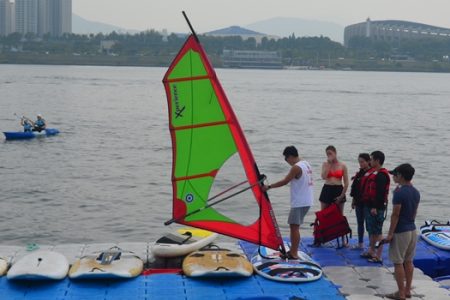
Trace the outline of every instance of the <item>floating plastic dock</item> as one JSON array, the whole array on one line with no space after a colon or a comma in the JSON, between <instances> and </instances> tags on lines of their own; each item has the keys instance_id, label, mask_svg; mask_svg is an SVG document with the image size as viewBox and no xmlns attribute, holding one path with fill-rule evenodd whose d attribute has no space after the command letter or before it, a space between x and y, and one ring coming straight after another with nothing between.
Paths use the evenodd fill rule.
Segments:
<instances>
[{"instance_id":1,"label":"floating plastic dock","mask_svg":"<svg viewBox=\"0 0 450 300\"><path fill-rule=\"evenodd\" d=\"M381 299L382 295L397 291L397 287L393 274L393 265L388 256L388 246L384 246L382 256L383 260L382 264L371 263L360 257L362 251L348 248L344 248L336 249L336 244L332 242L320 247L312 247L313 237L304 237L301 242L300 248L309 255L322 266L326 277L330 280L338 287L340 292L348 299L359 299L364 300L377 299ZM445 275L450 275L450 253L436 248L419 239L417 244L416 255L414 260L415 268L413 283L414 288L413 292L413 296L423 299L434 299L439 300L450 299L450 292L447 285L450 285L450 277L442 277L440 282L432 281L434 277ZM241 241L239 243L248 258L257 250L257 245ZM351 240L349 244L357 244L356 240Z\"/></svg>"},{"instance_id":2,"label":"floating plastic dock","mask_svg":"<svg viewBox=\"0 0 450 300\"><path fill-rule=\"evenodd\" d=\"M218 300L241 299L275 299L346 299L339 292L334 284L327 279L323 279L307 284L287 284L270 281L258 276L241 279L199 280L190 279L180 275L166 274L157 275L141 276L131 280L119 281L72 281L68 279L58 282L32 283L20 283L8 281L5 277L0 278L0 291L1 299L8 300L107 300L148 300L152 299L183 300L211 299Z\"/></svg>"},{"instance_id":3,"label":"floating plastic dock","mask_svg":"<svg viewBox=\"0 0 450 300\"><path fill-rule=\"evenodd\" d=\"M382 265L369 263L359 257L360 251L345 248L336 250L333 244L323 247L311 247L312 238L303 238L301 248L322 265L325 275L320 280L308 283L287 283L271 281L255 275L249 278L203 280L190 278L177 274L155 274L147 271L148 276L143 275L130 280L105 280L89 281L65 280L54 282L11 282L4 276L0 278L0 299L5 300L119 300L182 299L186 300L211 299L271 300L286 299L294 300L305 299L359 299L363 300L380 299L380 295L392 292L396 290L392 264L387 257L387 246L383 254L384 261ZM450 253L434 248L419 239L415 263L416 267L413 284L415 288L413 292L414 299L433 300L450 299L450 278L444 275L450 275ZM11 264L35 248L58 251L66 256L71 264L81 256L116 246L136 254L151 268L175 268L180 265L181 259L169 260L155 260L151 252L152 243L103 243L101 244L86 244L46 245L22 247L16 246L0 246L0 257L5 257ZM256 245L244 242L239 243L240 247L233 243L218 243L223 247L235 250L240 250L249 256L257 249ZM434 281L429 276L441 276Z\"/></svg>"},{"instance_id":4,"label":"floating plastic dock","mask_svg":"<svg viewBox=\"0 0 450 300\"><path fill-rule=\"evenodd\" d=\"M306 237L302 239L300 247L302 251L307 253L323 267L335 266L360 267L377 267L381 265L368 262L367 259L362 259L359 254L363 251L346 248L336 249L336 244L332 242L320 247L316 247L312 246L313 241L312 237ZM450 275L450 251L440 250L428 244L419 238L417 243L416 254L414 260L415 267L421 269L423 273L433 278L443 276ZM248 258L258 249L256 245L243 241L239 243ZM383 262L382 266L387 267L394 267L388 256L388 245L383 248L382 258ZM356 240L351 240L349 244L357 244ZM366 240L366 245L368 244Z\"/></svg>"}]
</instances>

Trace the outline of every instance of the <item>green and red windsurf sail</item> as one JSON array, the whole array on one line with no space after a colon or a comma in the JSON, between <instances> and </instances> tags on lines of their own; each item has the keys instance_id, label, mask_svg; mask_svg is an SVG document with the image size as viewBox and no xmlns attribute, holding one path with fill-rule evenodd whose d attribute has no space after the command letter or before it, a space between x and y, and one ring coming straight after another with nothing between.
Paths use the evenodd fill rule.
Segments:
<instances>
[{"instance_id":1,"label":"green and red windsurf sail","mask_svg":"<svg viewBox=\"0 0 450 300\"><path fill-rule=\"evenodd\" d=\"M173 195L173 221L178 223L208 230L276 249L283 249L283 242L279 230L268 196L261 189L261 179L253 156L239 123L208 59L195 34L189 37L169 68L163 80L167 96L169 112L169 125L172 139L173 159L172 173ZM255 199L248 199L248 206L253 205L256 210L260 210L260 218L252 224L246 226L217 211L214 206L208 207L207 201L217 173L227 160L235 154L239 155L247 178L248 186L252 191ZM225 201L220 205L226 205Z\"/></svg>"}]
</instances>

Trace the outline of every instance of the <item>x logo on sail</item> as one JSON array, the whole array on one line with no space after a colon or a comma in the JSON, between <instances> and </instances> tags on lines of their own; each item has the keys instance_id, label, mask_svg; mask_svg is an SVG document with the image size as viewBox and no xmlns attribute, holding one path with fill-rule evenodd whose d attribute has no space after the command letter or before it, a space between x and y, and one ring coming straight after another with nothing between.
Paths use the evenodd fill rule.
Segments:
<instances>
[{"instance_id":1,"label":"x logo on sail","mask_svg":"<svg viewBox=\"0 0 450 300\"><path fill-rule=\"evenodd\" d=\"M183 117L182 113L185 109L185 106L184 106L180 109L181 108L177 107L175 113L175 118L182 117Z\"/></svg>"}]
</instances>

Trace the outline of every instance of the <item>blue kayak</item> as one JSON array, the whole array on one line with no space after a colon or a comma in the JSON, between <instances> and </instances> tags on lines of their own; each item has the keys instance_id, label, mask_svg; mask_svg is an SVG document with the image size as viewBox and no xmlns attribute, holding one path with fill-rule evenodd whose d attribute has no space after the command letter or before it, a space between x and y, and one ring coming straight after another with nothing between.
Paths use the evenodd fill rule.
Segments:
<instances>
[{"instance_id":1,"label":"blue kayak","mask_svg":"<svg viewBox=\"0 0 450 300\"><path fill-rule=\"evenodd\" d=\"M6 140L17 140L30 139L38 137L52 136L58 134L60 130L52 128L48 128L40 132L34 131L36 132L3 132Z\"/></svg>"}]
</instances>

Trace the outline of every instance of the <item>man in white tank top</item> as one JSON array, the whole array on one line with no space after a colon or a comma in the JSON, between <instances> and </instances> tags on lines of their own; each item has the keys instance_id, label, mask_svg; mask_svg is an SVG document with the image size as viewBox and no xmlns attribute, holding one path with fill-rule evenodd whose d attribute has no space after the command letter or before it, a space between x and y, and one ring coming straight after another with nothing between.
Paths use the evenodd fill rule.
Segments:
<instances>
[{"instance_id":1,"label":"man in white tank top","mask_svg":"<svg viewBox=\"0 0 450 300\"><path fill-rule=\"evenodd\" d=\"M269 185L265 185L263 188L264 191L274 188L280 187L290 183L290 201L291 207L288 222L290 226L290 231L291 247L287 254L289 259L298 259L298 252L300 240L300 226L303 222L305 216L313 203L313 184L312 169L309 163L303 160L299 157L297 149L293 146L289 146L284 149L283 154L287 163L292 166L289 172L284 179Z\"/></svg>"}]
</instances>

